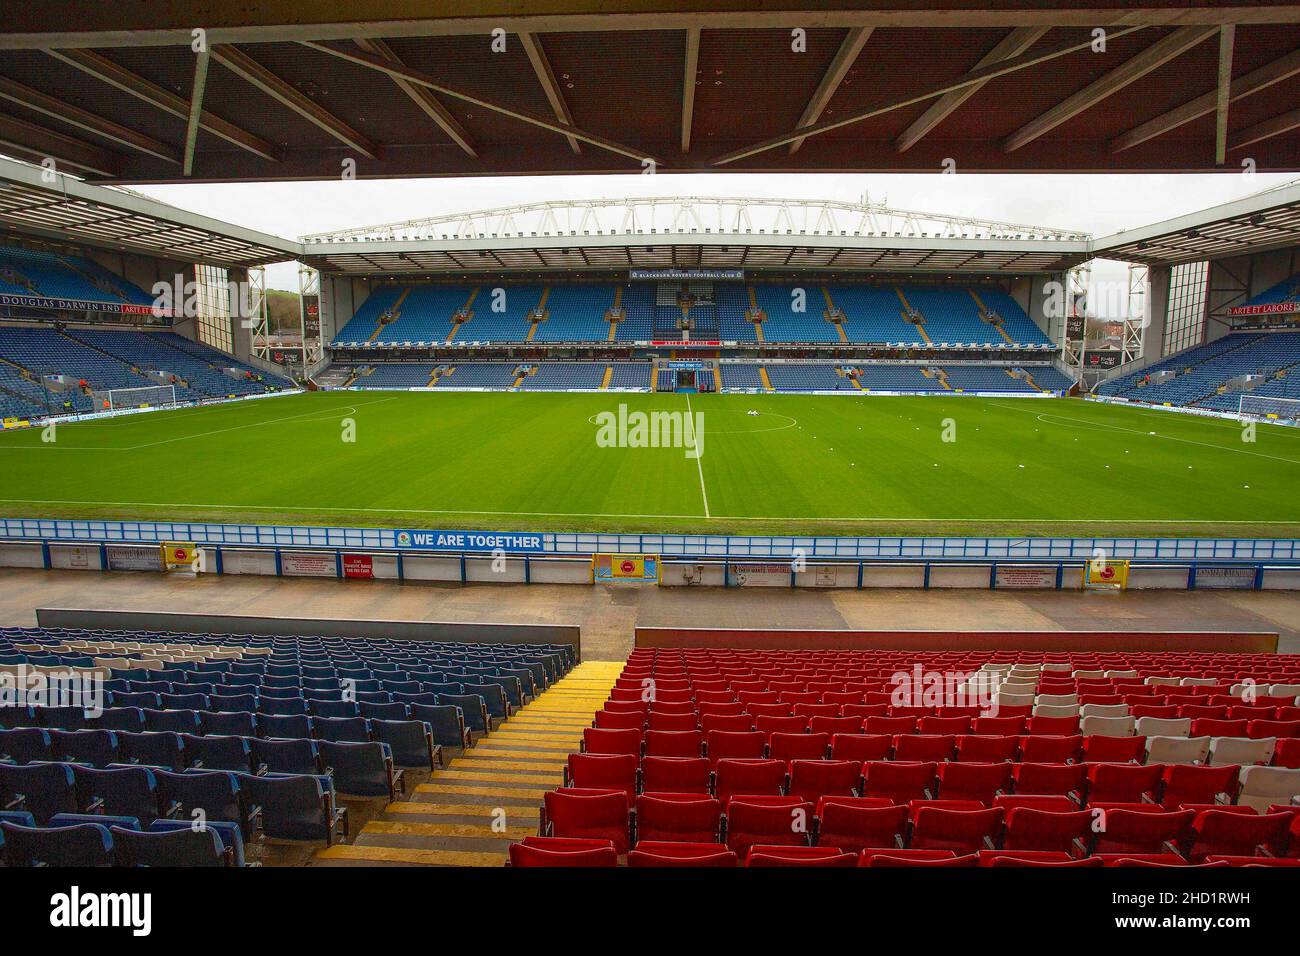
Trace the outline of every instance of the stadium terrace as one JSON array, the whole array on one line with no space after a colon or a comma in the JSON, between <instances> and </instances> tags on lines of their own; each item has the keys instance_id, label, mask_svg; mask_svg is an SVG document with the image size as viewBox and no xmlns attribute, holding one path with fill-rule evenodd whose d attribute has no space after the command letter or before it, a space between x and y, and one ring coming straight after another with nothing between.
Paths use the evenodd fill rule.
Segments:
<instances>
[{"instance_id":1,"label":"stadium terrace","mask_svg":"<svg viewBox=\"0 0 1300 956\"><path fill-rule=\"evenodd\" d=\"M1300 868L1300 185L1300 58L1300 4L964 0L816 5L606 1L300 4L70 4L51 0L6 8L0 30L0 867L0 906L16 928L96 927L188 942L215 906L299 945L327 899L331 933L364 913L368 932L404 943L427 925L483 933L483 900L548 931L559 913L611 912L622 930L662 913L678 946L682 891L733 938L771 911L800 930L849 911L855 943L914 915L936 934L975 924L1037 940L1145 925L1269 930L1295 947L1294 886L1276 871ZM774 868L782 910L766 907L764 881L728 886L746 868ZM945 891L875 870L958 869ZM890 204L879 175L943 183ZM190 211L220 186L221 218ZM522 870L597 870L539 883ZM442 867L435 892L408 868ZM137 191L165 185L175 206Z\"/></svg>"}]
</instances>

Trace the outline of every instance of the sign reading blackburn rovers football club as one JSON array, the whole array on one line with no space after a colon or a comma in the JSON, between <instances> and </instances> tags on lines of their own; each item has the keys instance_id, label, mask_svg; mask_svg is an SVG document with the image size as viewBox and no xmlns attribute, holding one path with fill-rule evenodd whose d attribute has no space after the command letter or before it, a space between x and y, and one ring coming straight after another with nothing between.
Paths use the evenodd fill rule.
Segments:
<instances>
[{"instance_id":1,"label":"sign reading blackburn rovers football club","mask_svg":"<svg viewBox=\"0 0 1300 956\"><path fill-rule=\"evenodd\" d=\"M415 530L399 530L396 534L396 545L398 549L452 551L480 551L539 552L543 551L543 537L539 534L440 530L423 531Z\"/></svg>"}]
</instances>

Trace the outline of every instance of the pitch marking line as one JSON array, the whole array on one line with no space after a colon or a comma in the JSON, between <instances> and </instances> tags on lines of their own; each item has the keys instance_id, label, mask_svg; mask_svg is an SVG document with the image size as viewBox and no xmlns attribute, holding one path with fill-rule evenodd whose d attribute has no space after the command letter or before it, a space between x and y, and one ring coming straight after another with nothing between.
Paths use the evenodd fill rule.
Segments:
<instances>
[{"instance_id":1,"label":"pitch marking line","mask_svg":"<svg viewBox=\"0 0 1300 956\"><path fill-rule=\"evenodd\" d=\"M355 413L361 407L393 401L396 398L386 398L340 407L324 415L320 409L300 414L196 433L130 446L71 446L54 442L37 445L10 445L0 444L0 450L50 450L127 452L240 430L301 420L322 421L331 420L337 415L347 416Z\"/></svg>"},{"instance_id":2,"label":"pitch marking line","mask_svg":"<svg viewBox=\"0 0 1300 956\"><path fill-rule=\"evenodd\" d=\"M1239 448L1157 433L1153 435L1148 431L1120 426L1102 422L1096 422L1049 413L1037 412L995 402L989 402L993 406L1034 414L1038 420L1051 425L1045 418L1054 418L1058 427L1082 427L1093 430L1110 430L1142 436L1156 437L1171 441L1257 457L1293 464L1300 464L1300 460L1251 451ZM1076 425L1065 424L1061 426L1060 422L1072 422Z\"/></svg>"},{"instance_id":3,"label":"pitch marking line","mask_svg":"<svg viewBox=\"0 0 1300 956\"><path fill-rule=\"evenodd\" d=\"M701 435L696 434L695 440L697 453L695 457L706 520L711 517L710 512L704 478L702 470L701 455L698 453ZM687 411L692 424L694 420L689 394L686 397Z\"/></svg>"}]
</instances>

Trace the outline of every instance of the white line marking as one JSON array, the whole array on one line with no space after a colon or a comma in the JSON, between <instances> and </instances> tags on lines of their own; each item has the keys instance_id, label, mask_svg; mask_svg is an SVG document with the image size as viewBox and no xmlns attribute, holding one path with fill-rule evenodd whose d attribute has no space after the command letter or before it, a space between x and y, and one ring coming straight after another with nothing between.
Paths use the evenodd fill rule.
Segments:
<instances>
[{"instance_id":1,"label":"white line marking","mask_svg":"<svg viewBox=\"0 0 1300 956\"><path fill-rule=\"evenodd\" d=\"M323 421L333 419L336 415L353 415L361 407L393 401L397 398L393 397L339 407L328 412L318 409L296 415L248 423L241 425L184 435L152 442L129 446L69 446L55 442L36 445L0 444L0 450L58 450L127 452L239 430L301 420ZM76 423L70 423L67 427L73 427ZM320 416L313 419L309 416Z\"/></svg>"},{"instance_id":2,"label":"white line marking","mask_svg":"<svg viewBox=\"0 0 1300 956\"><path fill-rule=\"evenodd\" d=\"M695 458L706 519L711 518L704 478L702 470L701 455L697 454ZM694 419L689 394L688 392L686 396L687 410L692 422L692 429L694 429ZM700 437L697 433L696 440L697 450L700 443Z\"/></svg>"},{"instance_id":3,"label":"white line marking","mask_svg":"<svg viewBox=\"0 0 1300 956\"><path fill-rule=\"evenodd\" d=\"M1145 436L1161 438L1171 441L1241 454L1293 464L1300 464L1300 460L1251 451L1239 448L1157 433L1153 435L1148 431L1126 427L1098 421L1097 422L1049 413L1035 413L1031 410L1018 408L996 402L990 402L991 405L1018 411L1027 411L1043 421L1045 417L1056 419L1058 427L1084 427L1094 430L1111 430ZM1061 422L1077 422L1078 426L1067 425L1061 426Z\"/></svg>"}]
</instances>

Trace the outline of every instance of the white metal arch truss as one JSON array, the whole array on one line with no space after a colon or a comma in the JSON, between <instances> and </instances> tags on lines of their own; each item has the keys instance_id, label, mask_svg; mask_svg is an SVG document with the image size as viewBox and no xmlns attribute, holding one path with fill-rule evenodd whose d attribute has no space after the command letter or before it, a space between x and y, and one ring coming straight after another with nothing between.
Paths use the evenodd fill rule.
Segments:
<instances>
[{"instance_id":1,"label":"white metal arch truss","mask_svg":"<svg viewBox=\"0 0 1300 956\"><path fill-rule=\"evenodd\" d=\"M487 239L617 235L699 234L720 236L775 235L898 237L903 238L1025 239L1087 242L1092 236L1081 231L964 216L955 216L892 208L865 195L860 202L780 198L675 196L613 199L580 199L523 204L304 235L303 243L432 240L474 241Z\"/></svg>"}]
</instances>

